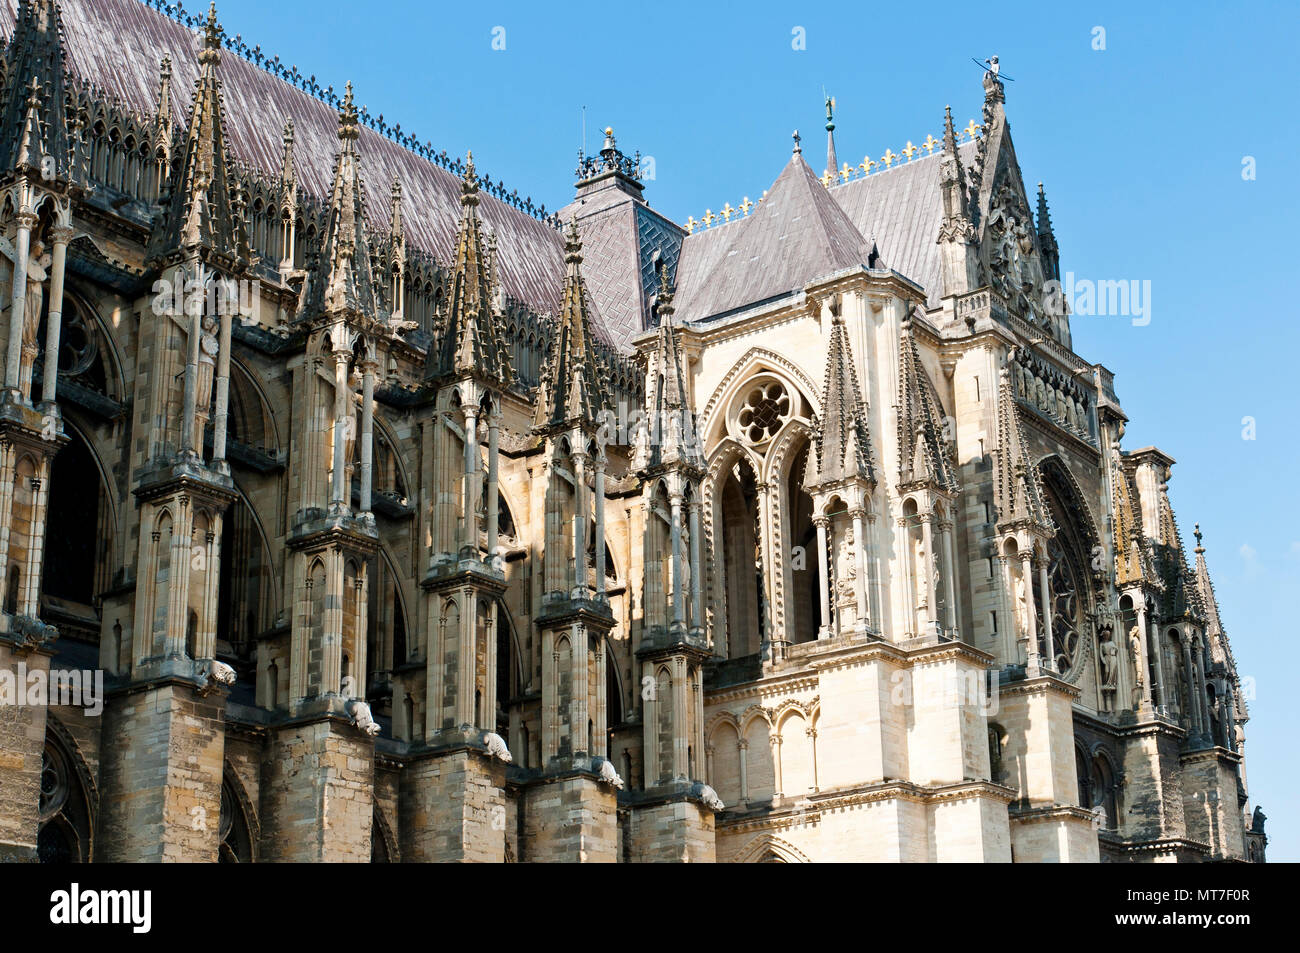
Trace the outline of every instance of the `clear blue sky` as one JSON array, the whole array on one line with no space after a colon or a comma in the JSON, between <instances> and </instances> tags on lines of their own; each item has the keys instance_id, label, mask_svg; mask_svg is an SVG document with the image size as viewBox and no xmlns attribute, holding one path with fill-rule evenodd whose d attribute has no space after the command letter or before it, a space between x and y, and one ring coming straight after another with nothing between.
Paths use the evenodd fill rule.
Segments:
<instances>
[{"instance_id":1,"label":"clear blue sky","mask_svg":"<svg viewBox=\"0 0 1300 953\"><path fill-rule=\"evenodd\" d=\"M1270 860L1300 860L1300 826L1293 792L1300 781L1293 731L1298 693L1285 682L1295 670L1295 605L1300 587L1300 539L1294 481L1300 456L1299 335L1294 290L1300 214L1300 134L1295 115L1300 7L1293 3L1151 5L1087 3L1070 12L1043 3L985 5L748 3L464 4L384 2L326 6L299 0L223 0L218 9L225 28L336 88L353 79L360 103L453 154L472 148L480 169L555 209L570 199L583 105L587 107L588 148L599 148L598 130L613 124L621 147L654 156L657 170L646 197L677 222L766 190L789 156L791 129L799 127L815 169L824 156L822 88L837 97L838 156L853 163L940 133L945 103L960 123L978 117L983 95L972 58L998 53L1007 76L1007 111L1026 182L1045 181L1064 270L1085 278L1151 280L1153 316L1144 328L1115 317L1078 318L1073 325L1077 352L1112 369L1129 422L1126 448L1155 444L1177 459L1170 490L1189 550L1199 521L1240 672L1256 681L1248 735L1248 780L1253 800L1269 814ZM807 49L792 50L793 28L803 27ZM1243 440L1243 417L1255 418L1255 440ZM505 50L492 49L494 27L504 27ZM1105 28L1105 51L1092 49L1096 26ZM1246 155L1255 159L1255 180L1241 177Z\"/></svg>"}]
</instances>

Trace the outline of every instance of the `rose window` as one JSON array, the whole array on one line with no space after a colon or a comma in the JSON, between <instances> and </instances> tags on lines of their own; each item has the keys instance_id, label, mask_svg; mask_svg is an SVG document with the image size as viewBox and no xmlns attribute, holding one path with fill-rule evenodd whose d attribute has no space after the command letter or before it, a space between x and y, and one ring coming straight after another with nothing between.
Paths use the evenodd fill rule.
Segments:
<instances>
[{"instance_id":1,"label":"rose window","mask_svg":"<svg viewBox=\"0 0 1300 953\"><path fill-rule=\"evenodd\" d=\"M759 444L771 439L789 417L791 412L791 400L783 384L775 380L768 380L757 384L748 391L737 417L737 428L751 443Z\"/></svg>"}]
</instances>

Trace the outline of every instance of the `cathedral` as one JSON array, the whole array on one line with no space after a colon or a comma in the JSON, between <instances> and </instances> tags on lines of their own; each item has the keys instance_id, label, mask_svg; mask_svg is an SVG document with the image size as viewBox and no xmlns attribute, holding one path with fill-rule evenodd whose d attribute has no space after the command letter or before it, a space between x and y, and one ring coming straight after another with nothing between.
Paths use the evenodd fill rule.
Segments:
<instances>
[{"instance_id":1,"label":"cathedral","mask_svg":"<svg viewBox=\"0 0 1300 953\"><path fill-rule=\"evenodd\" d=\"M1221 621L1199 526L1189 552L1167 491L1175 459L1156 447L1124 448L1125 417L1110 370L1076 355L1046 192L1022 181L995 57L983 76L983 116L856 165L838 160L829 99L825 166L800 140L773 143L767 191L678 224L651 206L652 173L606 129L598 153L580 154L569 204L553 211L357 104L351 86L327 86L221 28L217 14L149 0L12 0L0 6L0 294L4 355L0 419L0 858L11 861L380 862L1263 862L1264 814L1248 801L1245 756L1248 693Z\"/></svg>"}]
</instances>

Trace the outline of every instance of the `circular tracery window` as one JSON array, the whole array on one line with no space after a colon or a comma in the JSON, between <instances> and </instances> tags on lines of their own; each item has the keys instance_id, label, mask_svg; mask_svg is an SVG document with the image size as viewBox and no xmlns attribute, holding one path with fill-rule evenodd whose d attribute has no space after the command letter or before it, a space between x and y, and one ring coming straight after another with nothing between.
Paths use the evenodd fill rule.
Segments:
<instances>
[{"instance_id":1,"label":"circular tracery window","mask_svg":"<svg viewBox=\"0 0 1300 953\"><path fill-rule=\"evenodd\" d=\"M784 385L779 381L770 379L753 384L746 392L736 419L737 430L752 443L759 444L772 439L791 414L791 399Z\"/></svg>"}]
</instances>

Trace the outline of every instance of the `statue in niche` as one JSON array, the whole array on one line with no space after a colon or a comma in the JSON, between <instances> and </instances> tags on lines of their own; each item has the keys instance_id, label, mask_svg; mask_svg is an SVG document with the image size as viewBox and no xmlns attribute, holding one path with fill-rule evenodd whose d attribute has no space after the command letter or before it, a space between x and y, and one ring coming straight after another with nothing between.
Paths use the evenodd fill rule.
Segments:
<instances>
[{"instance_id":1,"label":"statue in niche","mask_svg":"<svg viewBox=\"0 0 1300 953\"><path fill-rule=\"evenodd\" d=\"M856 623L857 617L856 582L858 577L856 561L856 542L853 526L849 522L840 535L835 562L837 578L835 590L837 595L837 605L840 611L843 626L848 627Z\"/></svg>"},{"instance_id":2,"label":"statue in niche","mask_svg":"<svg viewBox=\"0 0 1300 953\"><path fill-rule=\"evenodd\" d=\"M1026 584L1023 575L1016 575L1014 588L1016 621L1018 632L1024 635L1029 635L1030 621Z\"/></svg>"},{"instance_id":3,"label":"statue in niche","mask_svg":"<svg viewBox=\"0 0 1300 953\"><path fill-rule=\"evenodd\" d=\"M853 527L849 523L840 535L840 539L836 559L836 566L838 573L837 590L841 598L850 598L855 597L855 582L857 578L856 555L856 545Z\"/></svg>"},{"instance_id":4,"label":"statue in niche","mask_svg":"<svg viewBox=\"0 0 1300 953\"><path fill-rule=\"evenodd\" d=\"M38 349L38 334L44 295L43 283L47 278L52 256L45 252L43 243L38 239L32 238L28 256L20 373L20 385L24 394L30 394L32 368ZM17 254L10 239L0 236L0 308L9 309L12 305L14 270Z\"/></svg>"},{"instance_id":5,"label":"statue in niche","mask_svg":"<svg viewBox=\"0 0 1300 953\"><path fill-rule=\"evenodd\" d=\"M919 536L915 539L914 550L915 582L917 606L921 609L928 609L928 588L926 584L927 574L927 553L923 537Z\"/></svg>"},{"instance_id":6,"label":"statue in niche","mask_svg":"<svg viewBox=\"0 0 1300 953\"><path fill-rule=\"evenodd\" d=\"M22 393L30 395L33 365L39 350L38 338L44 294L43 283L47 278L51 260L42 241L33 238L28 259L20 372L20 386Z\"/></svg>"},{"instance_id":7,"label":"statue in niche","mask_svg":"<svg viewBox=\"0 0 1300 953\"><path fill-rule=\"evenodd\" d=\"M1130 654L1133 667L1134 679L1131 707L1137 710L1142 699L1144 684L1144 675L1141 662L1142 656L1142 646L1140 628L1136 624L1129 631L1129 640Z\"/></svg>"},{"instance_id":8,"label":"statue in niche","mask_svg":"<svg viewBox=\"0 0 1300 953\"><path fill-rule=\"evenodd\" d=\"M1108 626L1101 630L1102 639L1099 645L1099 654L1101 681L1101 709L1107 713L1115 710L1115 697L1118 680L1118 647L1112 637L1112 631Z\"/></svg>"},{"instance_id":9,"label":"statue in niche","mask_svg":"<svg viewBox=\"0 0 1300 953\"><path fill-rule=\"evenodd\" d=\"M215 363L219 345L217 334L217 320L212 314L204 314L200 324L199 355L196 383L196 416L199 424L196 428L196 434L201 434L203 425L207 421L212 400Z\"/></svg>"}]
</instances>

